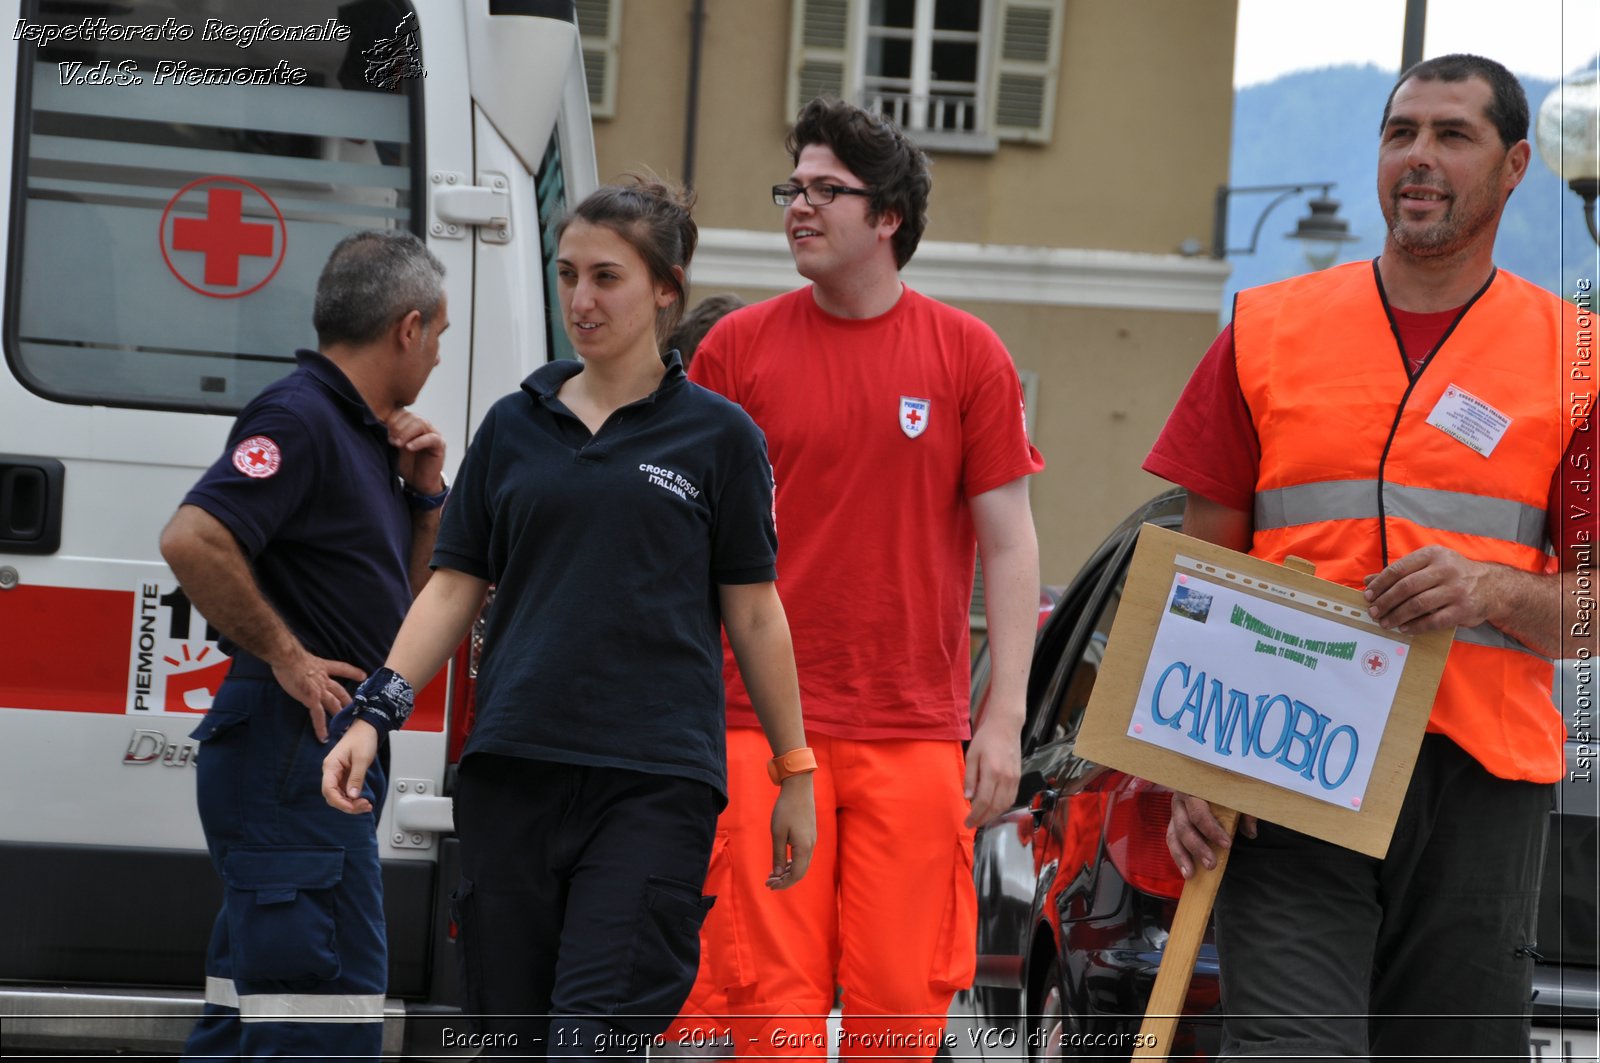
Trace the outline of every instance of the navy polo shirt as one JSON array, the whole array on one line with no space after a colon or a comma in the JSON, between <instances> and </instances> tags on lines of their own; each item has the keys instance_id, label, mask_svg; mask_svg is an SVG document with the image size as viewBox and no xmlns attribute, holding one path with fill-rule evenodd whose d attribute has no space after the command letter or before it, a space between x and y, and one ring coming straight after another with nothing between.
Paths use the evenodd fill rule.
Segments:
<instances>
[{"instance_id":1,"label":"navy polo shirt","mask_svg":"<svg viewBox=\"0 0 1600 1063\"><path fill-rule=\"evenodd\" d=\"M339 368L318 352L299 350L296 371L267 387L241 411L231 430L226 450L182 501L208 511L232 532L249 558L261 591L311 654L353 664L369 673L382 665L413 598L408 577L413 525L386 430ZM223 643L224 651L238 653L232 644Z\"/></svg>"},{"instance_id":2,"label":"navy polo shirt","mask_svg":"<svg viewBox=\"0 0 1600 1063\"><path fill-rule=\"evenodd\" d=\"M475 724L465 751L683 776L726 790L719 586L775 580L776 537L772 514L772 478L763 436L739 406L687 380L675 353L656 393L617 410L594 435L555 397L563 382L583 369L576 361L548 363L491 408L468 450L444 515L432 562L498 584L487 618Z\"/></svg>"}]
</instances>

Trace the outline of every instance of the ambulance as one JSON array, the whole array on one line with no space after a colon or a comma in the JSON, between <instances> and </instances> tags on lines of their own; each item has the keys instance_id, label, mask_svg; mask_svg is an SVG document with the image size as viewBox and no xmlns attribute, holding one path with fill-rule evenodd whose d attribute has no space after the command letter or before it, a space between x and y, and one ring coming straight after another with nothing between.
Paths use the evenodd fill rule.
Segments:
<instances>
[{"instance_id":1,"label":"ambulance","mask_svg":"<svg viewBox=\"0 0 1600 1063\"><path fill-rule=\"evenodd\" d=\"M333 245L359 228L411 229L445 263L452 322L437 367L415 408L444 432L453 470L489 405L550 357L569 357L554 290L553 224L596 183L592 129L573 0L1 0L0 105L14 115L0 141L10 178L0 234L4 254L3 367L0 371L0 913L0 1049L176 1050L199 1008L205 947L220 896L195 809L193 731L229 666L211 629L159 558L157 536L189 487L222 450L234 413L317 342L310 323L314 283ZM460 1029L447 899L457 874L449 797L454 765L471 722L473 645L470 639L393 740L390 787L380 827L391 957L385 1052L435 1056Z\"/></svg>"}]
</instances>

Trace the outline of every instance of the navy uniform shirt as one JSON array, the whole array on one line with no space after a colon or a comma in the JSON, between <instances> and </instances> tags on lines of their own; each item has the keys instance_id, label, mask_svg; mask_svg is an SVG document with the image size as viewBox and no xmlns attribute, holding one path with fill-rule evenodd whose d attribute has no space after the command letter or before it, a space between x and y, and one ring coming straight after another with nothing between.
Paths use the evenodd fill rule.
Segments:
<instances>
[{"instance_id":1,"label":"navy uniform shirt","mask_svg":"<svg viewBox=\"0 0 1600 1063\"><path fill-rule=\"evenodd\" d=\"M307 650L315 656L348 662L370 673L383 663L412 599L409 577L412 523L386 430L339 368L319 353L301 349L295 372L269 386L239 413L225 451L182 501L208 511L233 533L249 559L261 591ZM244 664L234 646L224 643L223 650L236 654L236 668Z\"/></svg>"},{"instance_id":2,"label":"navy uniform shirt","mask_svg":"<svg viewBox=\"0 0 1600 1063\"><path fill-rule=\"evenodd\" d=\"M564 381L582 370L573 360L546 364L489 411L467 453L438 537L433 562L498 584L487 622L474 728L465 751L676 775L704 781L725 793L725 742L718 586L775 580L776 537L772 515L772 482L763 435L736 404L687 381L675 353L660 387L651 396L617 410L594 436L555 396Z\"/></svg>"}]
</instances>

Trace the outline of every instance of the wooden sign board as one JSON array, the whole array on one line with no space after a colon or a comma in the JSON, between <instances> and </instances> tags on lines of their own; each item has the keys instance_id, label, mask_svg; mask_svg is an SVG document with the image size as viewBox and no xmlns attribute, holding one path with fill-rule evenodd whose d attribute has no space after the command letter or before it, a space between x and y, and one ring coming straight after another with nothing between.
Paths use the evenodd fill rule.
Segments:
<instances>
[{"instance_id":1,"label":"wooden sign board","mask_svg":"<svg viewBox=\"0 0 1600 1063\"><path fill-rule=\"evenodd\" d=\"M1386 854L1453 636L1453 629L1409 636L1378 627L1356 590L1148 524L1143 527L1075 751L1089 760L1381 859Z\"/></svg>"}]
</instances>

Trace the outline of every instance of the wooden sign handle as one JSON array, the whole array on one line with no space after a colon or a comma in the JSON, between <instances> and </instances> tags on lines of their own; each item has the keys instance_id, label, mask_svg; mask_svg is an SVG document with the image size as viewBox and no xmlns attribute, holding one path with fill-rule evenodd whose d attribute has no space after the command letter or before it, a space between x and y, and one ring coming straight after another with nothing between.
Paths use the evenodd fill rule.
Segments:
<instances>
[{"instance_id":1,"label":"wooden sign handle","mask_svg":"<svg viewBox=\"0 0 1600 1063\"><path fill-rule=\"evenodd\" d=\"M1184 1004L1198 954L1219 886L1231 852L1229 848L1217 850L1216 866L1210 870L1197 862L1194 875L1184 885L1140 1031L1139 1043L1132 1055L1132 1059L1166 1059L1171 1053L1175 1028ZM1239 816L1237 811L1212 804L1213 813L1230 839L1234 836Z\"/></svg>"}]
</instances>

